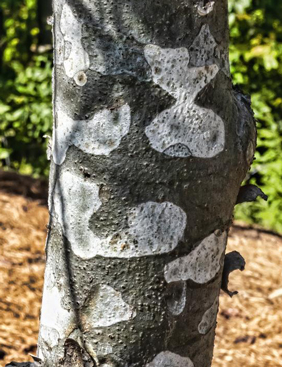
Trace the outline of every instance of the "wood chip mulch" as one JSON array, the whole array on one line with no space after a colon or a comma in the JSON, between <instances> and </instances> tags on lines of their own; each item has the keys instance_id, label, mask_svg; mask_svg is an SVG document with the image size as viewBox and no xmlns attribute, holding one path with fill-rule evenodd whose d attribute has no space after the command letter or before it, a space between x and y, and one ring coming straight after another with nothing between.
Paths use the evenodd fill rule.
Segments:
<instances>
[{"instance_id":1,"label":"wood chip mulch","mask_svg":"<svg viewBox=\"0 0 282 367\"><path fill-rule=\"evenodd\" d=\"M245 259L247 264L245 272L235 271L230 276L229 289L238 290L239 294L231 299L225 294L220 295L220 306L218 318L216 342L214 356L213 367L282 367L282 238L276 235L264 232L258 229L249 229L243 226L234 226L230 233L228 247L228 251L238 250ZM13 194L8 190L2 190L0 185L0 341L0 367L13 360L18 362L31 360L29 353L36 354L36 348L43 283L44 263L44 248L48 215L44 197L45 193L35 193L35 198L22 192L18 195Z\"/></svg>"}]
</instances>

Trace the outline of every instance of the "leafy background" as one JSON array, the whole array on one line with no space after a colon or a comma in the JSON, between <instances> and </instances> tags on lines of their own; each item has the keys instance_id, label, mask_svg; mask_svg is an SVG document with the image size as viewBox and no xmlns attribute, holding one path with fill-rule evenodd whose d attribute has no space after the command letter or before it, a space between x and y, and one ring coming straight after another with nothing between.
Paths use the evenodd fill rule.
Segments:
<instances>
[{"instance_id":1,"label":"leafy background","mask_svg":"<svg viewBox=\"0 0 282 367\"><path fill-rule=\"evenodd\" d=\"M46 18L50 13L50 2L45 0L1 0L0 7L0 168L5 169L13 169L25 174L31 174L36 177L48 175L48 163L46 157L47 136L51 134L52 119L51 94L52 55L51 48L50 31L46 25ZM254 203L246 203L236 207L235 217L251 223L256 223L268 228L282 233L282 91L282 2L275 0L229 0L230 46L230 61L234 84L238 84L244 92L251 95L258 128L258 143L255 161L245 181L257 185L270 197L267 203L260 200Z\"/></svg>"},{"instance_id":2,"label":"leafy background","mask_svg":"<svg viewBox=\"0 0 282 367\"><path fill-rule=\"evenodd\" d=\"M41 31L39 27L42 23L39 17L39 9L41 9L36 0L1 0L0 5L0 61L0 109L0 167L9 167L26 174L32 174L36 176L48 176L48 164L46 158L46 150L47 140L43 135L50 135L52 123L51 94L51 73L52 61L51 44L43 45L40 36Z\"/></svg>"},{"instance_id":3,"label":"leafy background","mask_svg":"<svg viewBox=\"0 0 282 367\"><path fill-rule=\"evenodd\" d=\"M244 92L251 95L253 107L257 121L258 135L257 149L254 162L247 178L247 182L258 185L269 197L267 202L259 200L253 203L247 203L236 206L235 217L248 222L253 222L282 233L282 82L282 2L274 0L229 0L229 7L230 13L229 17L230 29L230 58L233 83L241 85Z\"/></svg>"}]
</instances>

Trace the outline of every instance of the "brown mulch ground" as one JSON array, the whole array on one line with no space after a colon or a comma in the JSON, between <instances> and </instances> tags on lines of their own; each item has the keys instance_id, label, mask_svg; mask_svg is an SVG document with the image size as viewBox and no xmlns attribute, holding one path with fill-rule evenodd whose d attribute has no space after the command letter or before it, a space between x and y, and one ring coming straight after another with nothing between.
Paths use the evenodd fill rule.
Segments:
<instances>
[{"instance_id":1,"label":"brown mulch ground","mask_svg":"<svg viewBox=\"0 0 282 367\"><path fill-rule=\"evenodd\" d=\"M32 360L27 354L35 353L38 329L44 266L44 246L48 216L46 207L42 204L46 203L46 183L15 176L7 176L0 173L0 330L0 367L13 360L20 361ZM213 367L282 367L282 282L281 278L282 258L282 238L278 236L255 229L235 226L230 233L228 251L237 250L243 255L247 263L246 270L242 273L238 271L231 274L230 286L231 290L239 290L240 294L232 298L221 294Z\"/></svg>"}]
</instances>

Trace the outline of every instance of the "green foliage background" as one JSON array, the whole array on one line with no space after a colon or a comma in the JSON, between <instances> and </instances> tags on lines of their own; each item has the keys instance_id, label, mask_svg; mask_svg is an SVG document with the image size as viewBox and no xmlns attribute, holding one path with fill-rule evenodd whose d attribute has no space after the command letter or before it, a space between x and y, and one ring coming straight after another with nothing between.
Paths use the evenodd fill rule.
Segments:
<instances>
[{"instance_id":1,"label":"green foliage background","mask_svg":"<svg viewBox=\"0 0 282 367\"><path fill-rule=\"evenodd\" d=\"M46 158L46 150L47 140L42 136L51 134L52 119L51 98L51 68L52 52L39 53L40 49L38 42L38 36L39 32L37 16L37 0L0 0L0 61L0 109L0 167L9 164L10 168L18 170L22 173L44 176L48 175L48 164Z\"/></svg>"},{"instance_id":2,"label":"green foliage background","mask_svg":"<svg viewBox=\"0 0 282 367\"><path fill-rule=\"evenodd\" d=\"M254 162L247 178L247 182L258 185L269 197L267 202L260 200L254 203L247 203L236 206L235 217L250 223L254 222L282 233L282 61L282 2L275 0L229 0L230 46L230 53L231 71L234 83L240 85L245 92L251 95L253 107L257 121L258 135L257 149Z\"/></svg>"},{"instance_id":3,"label":"green foliage background","mask_svg":"<svg viewBox=\"0 0 282 367\"><path fill-rule=\"evenodd\" d=\"M251 95L258 127L258 143L256 159L245 181L259 185L269 197L268 203L259 200L254 203L238 205L235 212L236 218L260 224L267 228L282 232L282 90L282 2L275 0L229 0L230 43L230 61L234 84L239 84L244 92ZM0 167L9 164L10 168L38 176L48 176L48 164L45 153L47 142L43 135L51 135L52 118L51 101L51 52L40 53L40 48L38 43L37 0L0 0L0 59L2 59L0 77Z\"/></svg>"}]
</instances>

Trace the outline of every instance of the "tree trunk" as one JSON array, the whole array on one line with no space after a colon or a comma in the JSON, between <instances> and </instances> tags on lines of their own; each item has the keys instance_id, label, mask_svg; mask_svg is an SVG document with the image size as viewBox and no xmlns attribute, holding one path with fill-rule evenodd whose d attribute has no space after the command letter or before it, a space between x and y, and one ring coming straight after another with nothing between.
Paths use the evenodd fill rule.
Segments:
<instances>
[{"instance_id":1,"label":"tree trunk","mask_svg":"<svg viewBox=\"0 0 282 367\"><path fill-rule=\"evenodd\" d=\"M49 203L50 222L46 248L47 256L38 353L45 366L162 367L207 367L211 365L217 312L227 234L240 185L252 161L255 147L255 126L247 98L233 90L229 72L227 2L223 0L208 3L194 0L115 0L54 0L54 124Z\"/></svg>"}]
</instances>

